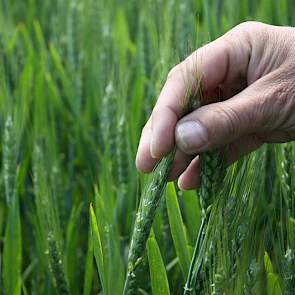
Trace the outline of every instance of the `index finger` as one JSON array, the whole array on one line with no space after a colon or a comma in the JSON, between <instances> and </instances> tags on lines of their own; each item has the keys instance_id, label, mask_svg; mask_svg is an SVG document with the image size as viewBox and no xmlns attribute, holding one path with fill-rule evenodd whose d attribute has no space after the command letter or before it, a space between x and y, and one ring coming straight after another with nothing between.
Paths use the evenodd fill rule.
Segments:
<instances>
[{"instance_id":1,"label":"index finger","mask_svg":"<svg viewBox=\"0 0 295 295\"><path fill-rule=\"evenodd\" d=\"M228 57L228 45L222 38L217 40L197 50L183 61L172 69L169 74L152 113L152 133L150 147L152 157L157 158L161 158L173 148L174 144L174 133L175 127L179 119L184 115L186 100L189 94L195 94L199 83L202 91L210 92L216 88L224 80L227 71Z\"/></svg>"},{"instance_id":2,"label":"index finger","mask_svg":"<svg viewBox=\"0 0 295 295\"><path fill-rule=\"evenodd\" d=\"M187 93L197 91L196 85L200 85L202 91L209 95L214 92L221 85L227 87L235 83L236 79L243 79L247 82L248 65L249 65L253 40L252 39L251 28L253 28L253 23L246 22L236 27L218 39L200 48L178 65L173 68L170 72L153 111L151 118L152 122L151 127L151 133L148 139L142 139L146 146L145 149L150 151L150 158L160 159L174 147L175 143L175 129L177 122L184 114L184 106ZM145 160L138 157L138 164ZM143 145L139 148L142 149Z\"/></svg>"}]
</instances>

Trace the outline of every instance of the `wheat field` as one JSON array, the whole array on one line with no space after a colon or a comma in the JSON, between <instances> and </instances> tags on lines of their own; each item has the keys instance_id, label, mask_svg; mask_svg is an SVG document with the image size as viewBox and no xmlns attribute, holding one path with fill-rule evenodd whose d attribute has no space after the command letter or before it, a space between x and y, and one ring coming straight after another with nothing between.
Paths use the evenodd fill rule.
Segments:
<instances>
[{"instance_id":1,"label":"wheat field","mask_svg":"<svg viewBox=\"0 0 295 295\"><path fill-rule=\"evenodd\" d=\"M101 294L105 295L136 294L147 295L190 294L293 295L295 289L295 144L266 145L225 170L219 164L218 155L214 152L204 155L206 186L197 191L180 191L174 182L167 183L167 174L174 156L173 152L161 161L152 175L141 175L136 170L134 161L141 130L150 113L170 69L195 49L216 38L241 22L253 20L279 25L295 25L295 1L289 0L87 0L0 0L0 263L0 295L26 295ZM215 178L208 174L211 168L215 171Z\"/></svg>"}]
</instances>

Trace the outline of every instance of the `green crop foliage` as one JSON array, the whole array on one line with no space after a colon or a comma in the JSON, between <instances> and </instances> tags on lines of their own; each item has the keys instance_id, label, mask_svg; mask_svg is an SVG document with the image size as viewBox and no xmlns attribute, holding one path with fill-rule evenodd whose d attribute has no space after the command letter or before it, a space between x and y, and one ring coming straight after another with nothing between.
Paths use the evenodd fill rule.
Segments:
<instances>
[{"instance_id":1,"label":"green crop foliage","mask_svg":"<svg viewBox=\"0 0 295 295\"><path fill-rule=\"evenodd\" d=\"M0 295L20 295L99 294L108 295L131 294L235 294L295 294L295 144L268 145L245 157L224 171L217 151L200 155L205 165L206 186L199 191L181 192L174 183L167 184L166 178L174 156L173 152L161 162L150 177L137 173L134 162L140 134L170 69L192 51L243 21L254 20L280 25L295 25L295 5L293 0L144 0L0 0Z\"/></svg>"}]
</instances>

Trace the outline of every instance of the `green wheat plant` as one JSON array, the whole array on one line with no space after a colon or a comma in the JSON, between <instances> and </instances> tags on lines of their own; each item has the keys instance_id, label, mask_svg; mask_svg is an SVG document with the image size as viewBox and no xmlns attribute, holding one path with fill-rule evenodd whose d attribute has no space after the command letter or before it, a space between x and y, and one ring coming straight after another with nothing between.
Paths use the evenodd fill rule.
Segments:
<instances>
[{"instance_id":1,"label":"green wheat plant","mask_svg":"<svg viewBox=\"0 0 295 295\"><path fill-rule=\"evenodd\" d=\"M188 275L186 284L184 288L184 294L188 294L192 293L195 288L198 277L199 271L201 267L203 252L204 245L203 244L207 229L208 221L210 217L210 212L214 201L218 198L218 194L223 182L223 178L225 173L225 169L224 162L222 158L219 153L215 151L211 152L210 151L200 155L202 171L201 174L201 185L199 194L200 198L200 205L202 212L202 220L198 235L190 268Z\"/></svg>"},{"instance_id":2,"label":"green wheat plant","mask_svg":"<svg viewBox=\"0 0 295 295\"><path fill-rule=\"evenodd\" d=\"M0 0L0 295L26 295L91 294L112 295L129 294L147 295L210 294L273 295L294 294L295 282L294 258L295 240L295 175L294 171L295 149L294 142L266 145L225 169L223 152L211 151L199 155L201 164L201 188L197 191L182 191L167 178L173 162L175 150L162 159L149 176L137 173L134 162L141 131L150 114L170 69L196 49L225 33L239 23L249 20L261 21L273 24L295 26L295 6L292 0L187 0L125 0L41 0ZM201 90L190 98L190 83L199 88L197 75L193 81L184 81L189 88L182 102L185 114L200 106ZM186 100L193 97L192 106Z\"/></svg>"},{"instance_id":3,"label":"green wheat plant","mask_svg":"<svg viewBox=\"0 0 295 295\"><path fill-rule=\"evenodd\" d=\"M136 216L134 228L131 240L128 258L127 274L124 289L124 294L136 294L137 291L136 286L136 268L140 265L146 245L156 213L157 208L158 208L162 198L167 184L167 180L175 158L176 148L175 148L159 162L153 172L142 195ZM199 86L198 77L193 77L184 82L187 84L186 95L183 100L183 112L187 113L198 107L199 103ZM195 92L191 92L193 88ZM192 81L195 78L197 81Z\"/></svg>"},{"instance_id":4,"label":"green wheat plant","mask_svg":"<svg viewBox=\"0 0 295 295\"><path fill-rule=\"evenodd\" d=\"M142 197L136 217L128 258L128 264L127 275L124 290L124 294L136 294L136 270L142 259L143 252L145 248L145 245L149 236L155 214L167 183L167 179L174 159L175 151L173 151L164 158L158 165L153 173L151 180L146 189Z\"/></svg>"}]
</instances>

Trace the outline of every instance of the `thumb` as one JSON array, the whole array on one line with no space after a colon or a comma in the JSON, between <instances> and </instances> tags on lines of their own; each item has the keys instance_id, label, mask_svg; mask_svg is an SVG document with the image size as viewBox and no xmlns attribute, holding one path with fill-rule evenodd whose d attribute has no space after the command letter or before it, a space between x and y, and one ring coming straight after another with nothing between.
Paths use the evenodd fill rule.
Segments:
<instances>
[{"instance_id":1,"label":"thumb","mask_svg":"<svg viewBox=\"0 0 295 295\"><path fill-rule=\"evenodd\" d=\"M258 96L259 92L246 88L245 90L228 100L203 106L181 119L176 125L175 134L176 143L179 149L188 154L195 154L206 150L220 147L230 143L244 135L255 133L262 131L268 120L267 102L265 103L264 99Z\"/></svg>"}]
</instances>

